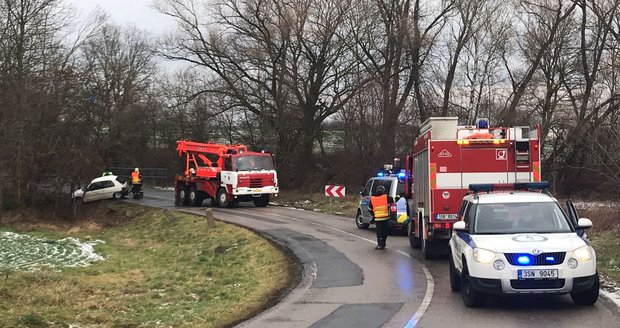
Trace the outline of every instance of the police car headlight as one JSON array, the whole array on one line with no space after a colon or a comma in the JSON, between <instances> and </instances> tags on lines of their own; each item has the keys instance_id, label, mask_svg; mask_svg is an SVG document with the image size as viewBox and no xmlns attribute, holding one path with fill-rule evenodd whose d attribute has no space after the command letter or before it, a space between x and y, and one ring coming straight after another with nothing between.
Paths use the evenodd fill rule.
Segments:
<instances>
[{"instance_id":1,"label":"police car headlight","mask_svg":"<svg viewBox=\"0 0 620 328\"><path fill-rule=\"evenodd\" d=\"M495 258L495 253L491 251L485 249L479 248L475 248L473 252L474 261L485 264L490 264Z\"/></svg>"},{"instance_id":2,"label":"police car headlight","mask_svg":"<svg viewBox=\"0 0 620 328\"><path fill-rule=\"evenodd\" d=\"M574 257L580 262L586 262L592 259L592 253L591 248L588 244L584 246L579 248L574 251Z\"/></svg>"}]
</instances>

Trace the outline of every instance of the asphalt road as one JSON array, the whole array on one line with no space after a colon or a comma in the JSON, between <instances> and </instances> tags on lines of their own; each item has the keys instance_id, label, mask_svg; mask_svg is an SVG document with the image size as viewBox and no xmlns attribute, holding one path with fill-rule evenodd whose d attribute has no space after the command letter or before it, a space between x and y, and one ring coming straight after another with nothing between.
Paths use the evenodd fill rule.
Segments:
<instances>
[{"instance_id":1,"label":"asphalt road","mask_svg":"<svg viewBox=\"0 0 620 328\"><path fill-rule=\"evenodd\" d=\"M356 227L353 218L349 218L274 206L263 208L243 206L230 209L212 208L216 219L245 226L284 243L297 255L303 265L302 282L277 305L240 325L242 327L488 327L620 327L620 311L614 303L603 297L592 307L577 307L568 296L531 296L489 297L485 307L476 309L465 308L459 293L450 292L448 276L448 263L447 259L423 260L420 251L411 249L406 236L389 236L386 250L375 251L375 229L361 230ZM204 215L205 207L174 207L172 191L145 190L145 199L136 201L144 205L187 211Z\"/></svg>"}]
</instances>

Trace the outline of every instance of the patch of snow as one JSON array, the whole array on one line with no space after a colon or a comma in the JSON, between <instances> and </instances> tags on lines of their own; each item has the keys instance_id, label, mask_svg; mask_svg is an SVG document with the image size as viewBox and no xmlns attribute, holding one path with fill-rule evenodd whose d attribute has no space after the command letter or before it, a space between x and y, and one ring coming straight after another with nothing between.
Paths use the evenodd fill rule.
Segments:
<instances>
[{"instance_id":1,"label":"patch of snow","mask_svg":"<svg viewBox=\"0 0 620 328\"><path fill-rule=\"evenodd\" d=\"M576 209L581 209L602 208L606 208L619 209L620 207L620 202L614 201L574 201L573 204L575 205Z\"/></svg>"},{"instance_id":2,"label":"patch of snow","mask_svg":"<svg viewBox=\"0 0 620 328\"><path fill-rule=\"evenodd\" d=\"M176 189L173 187L160 187L156 186L152 188L156 190L167 191L173 191Z\"/></svg>"},{"instance_id":3,"label":"patch of snow","mask_svg":"<svg viewBox=\"0 0 620 328\"><path fill-rule=\"evenodd\" d=\"M55 269L66 267L85 267L97 261L105 260L104 257L96 253L93 246L104 243L103 241L97 240L86 242L81 242L78 238L70 237L58 240L51 240L38 237L10 232L2 232L0 235L0 270L5 270L28 271L32 272L37 271L44 267Z\"/></svg>"},{"instance_id":4,"label":"patch of snow","mask_svg":"<svg viewBox=\"0 0 620 328\"><path fill-rule=\"evenodd\" d=\"M620 308L620 290L618 287L616 283L611 280L604 277L601 277L601 282L600 293L609 299L619 308Z\"/></svg>"}]
</instances>

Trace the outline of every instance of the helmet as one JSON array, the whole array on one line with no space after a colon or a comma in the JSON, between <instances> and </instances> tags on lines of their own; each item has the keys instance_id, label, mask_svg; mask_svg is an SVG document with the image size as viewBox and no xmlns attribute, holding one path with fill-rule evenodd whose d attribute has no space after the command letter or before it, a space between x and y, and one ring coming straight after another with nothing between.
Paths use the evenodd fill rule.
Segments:
<instances>
[{"instance_id":1,"label":"helmet","mask_svg":"<svg viewBox=\"0 0 620 328\"><path fill-rule=\"evenodd\" d=\"M134 170L135 172L139 172L139 168L136 167Z\"/></svg>"},{"instance_id":2,"label":"helmet","mask_svg":"<svg viewBox=\"0 0 620 328\"><path fill-rule=\"evenodd\" d=\"M376 193L381 195L385 193L385 187L383 185L379 185L376 190Z\"/></svg>"}]
</instances>

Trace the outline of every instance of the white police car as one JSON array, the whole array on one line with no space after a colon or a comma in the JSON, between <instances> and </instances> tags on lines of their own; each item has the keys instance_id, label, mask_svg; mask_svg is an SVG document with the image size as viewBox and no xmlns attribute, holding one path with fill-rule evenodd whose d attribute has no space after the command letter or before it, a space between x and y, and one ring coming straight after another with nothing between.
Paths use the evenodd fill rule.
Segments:
<instances>
[{"instance_id":1,"label":"white police car","mask_svg":"<svg viewBox=\"0 0 620 328\"><path fill-rule=\"evenodd\" d=\"M370 178L364 188L360 193L361 197L358 207L355 220L356 226L360 229L367 229L371 223L372 216L368 210L370 202L371 196L376 195L379 186L383 186L388 196L391 200L389 207L390 218L388 224L391 229L400 230L404 231L408 223L408 207L407 200L404 196L405 192L405 183L398 175L394 175L381 176Z\"/></svg>"},{"instance_id":2,"label":"white police car","mask_svg":"<svg viewBox=\"0 0 620 328\"><path fill-rule=\"evenodd\" d=\"M567 217L555 198L544 191L548 186L547 182L504 185L470 185L472 192L464 197L458 216L463 219L455 223L450 243L450 286L453 291L460 291L465 305L469 307L483 306L487 294L569 294L577 305L592 305L597 301L599 292L599 277L597 272L595 251L582 236L583 229L591 228L593 222L583 217L578 220ZM510 186L513 190L497 191ZM542 191L530 191L538 188Z\"/></svg>"}]
</instances>

